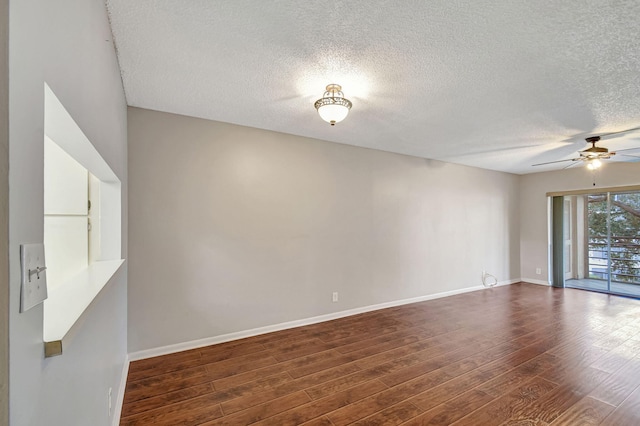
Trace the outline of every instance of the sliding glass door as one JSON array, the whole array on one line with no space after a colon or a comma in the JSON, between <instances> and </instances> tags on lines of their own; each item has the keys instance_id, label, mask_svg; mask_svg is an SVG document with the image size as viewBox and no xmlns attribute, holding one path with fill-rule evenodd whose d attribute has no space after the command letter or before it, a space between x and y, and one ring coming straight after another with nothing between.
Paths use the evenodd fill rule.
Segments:
<instances>
[{"instance_id":1,"label":"sliding glass door","mask_svg":"<svg viewBox=\"0 0 640 426\"><path fill-rule=\"evenodd\" d=\"M555 274L556 280L563 279L563 286L636 297L640 297L640 191L632 192L611 192L564 196L562 204L554 203L555 209L562 205L562 215L555 214L554 226L561 227L562 233L556 233L557 237L554 241L553 245L562 244L562 250L554 249L554 265L562 266L563 274Z\"/></svg>"}]
</instances>

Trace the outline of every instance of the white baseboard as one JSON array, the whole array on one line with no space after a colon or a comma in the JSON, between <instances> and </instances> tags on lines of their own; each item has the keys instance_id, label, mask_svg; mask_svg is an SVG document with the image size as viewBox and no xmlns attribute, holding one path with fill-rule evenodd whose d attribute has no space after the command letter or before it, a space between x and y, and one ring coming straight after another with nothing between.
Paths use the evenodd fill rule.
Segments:
<instances>
[{"instance_id":1,"label":"white baseboard","mask_svg":"<svg viewBox=\"0 0 640 426\"><path fill-rule=\"evenodd\" d=\"M522 282L534 284L547 286L551 286L551 284L547 281L540 280L527 278L521 278Z\"/></svg>"},{"instance_id":2,"label":"white baseboard","mask_svg":"<svg viewBox=\"0 0 640 426\"><path fill-rule=\"evenodd\" d=\"M470 292L486 289L484 286L476 286L406 299L382 303L303 319L261 327L243 331L174 344L140 351L133 352L129 354L129 361L134 361L203 347L273 332L332 320L372 311L419 302ZM501 286L513 284L521 281L521 279L514 279L498 282L495 286Z\"/></svg>"},{"instance_id":3,"label":"white baseboard","mask_svg":"<svg viewBox=\"0 0 640 426\"><path fill-rule=\"evenodd\" d=\"M122 410L127 378L130 362L129 356L125 356L125 361L123 367L120 383L119 389L118 389L112 415L112 426L119 426Z\"/></svg>"}]
</instances>

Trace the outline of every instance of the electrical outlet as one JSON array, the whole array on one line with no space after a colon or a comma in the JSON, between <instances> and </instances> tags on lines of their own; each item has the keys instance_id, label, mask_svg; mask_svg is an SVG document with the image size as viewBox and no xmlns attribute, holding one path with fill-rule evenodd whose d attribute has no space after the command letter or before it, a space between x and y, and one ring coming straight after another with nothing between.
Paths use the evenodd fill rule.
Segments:
<instances>
[{"instance_id":1,"label":"electrical outlet","mask_svg":"<svg viewBox=\"0 0 640 426\"><path fill-rule=\"evenodd\" d=\"M536 273L537 275L541 275L541 268L536 268Z\"/></svg>"},{"instance_id":2,"label":"electrical outlet","mask_svg":"<svg viewBox=\"0 0 640 426\"><path fill-rule=\"evenodd\" d=\"M338 292L333 292L332 297L332 302L338 302Z\"/></svg>"},{"instance_id":3,"label":"electrical outlet","mask_svg":"<svg viewBox=\"0 0 640 426\"><path fill-rule=\"evenodd\" d=\"M112 412L112 390L111 386L108 390L108 416L110 419Z\"/></svg>"}]
</instances>

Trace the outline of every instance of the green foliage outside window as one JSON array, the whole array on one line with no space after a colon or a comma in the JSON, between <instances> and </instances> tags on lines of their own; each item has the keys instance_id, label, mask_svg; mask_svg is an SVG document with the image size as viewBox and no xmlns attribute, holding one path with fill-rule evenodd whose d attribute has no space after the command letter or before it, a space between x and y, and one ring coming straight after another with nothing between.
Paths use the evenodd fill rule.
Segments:
<instances>
[{"instance_id":1,"label":"green foliage outside window","mask_svg":"<svg viewBox=\"0 0 640 426\"><path fill-rule=\"evenodd\" d=\"M608 213L607 198L605 194L588 196L588 218L589 248L590 256L606 258L608 246L607 238L609 234L607 227L607 220L609 216L611 242L611 267L612 281L631 283L640 283L640 193L634 193L611 194L611 211ZM591 278L603 278L602 273L598 273L590 269L589 273Z\"/></svg>"}]
</instances>

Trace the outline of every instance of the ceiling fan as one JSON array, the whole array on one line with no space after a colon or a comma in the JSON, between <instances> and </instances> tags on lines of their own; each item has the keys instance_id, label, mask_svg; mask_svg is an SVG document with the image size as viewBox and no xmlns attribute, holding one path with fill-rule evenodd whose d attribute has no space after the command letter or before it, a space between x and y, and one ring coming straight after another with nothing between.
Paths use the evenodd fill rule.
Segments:
<instances>
[{"instance_id":1,"label":"ceiling fan","mask_svg":"<svg viewBox=\"0 0 640 426\"><path fill-rule=\"evenodd\" d=\"M586 142L592 144L589 148L579 151L579 156L574 158L562 160L540 163L531 166L537 166L556 163L567 162L572 162L564 169L571 167L580 162L584 162L590 170L598 169L602 164L602 160L610 159L613 156L617 154L621 156L630 157L640 159L640 156L626 154L618 154L625 151L639 150L640 147L620 150L613 152L604 147L596 146L596 143L601 140L601 136L593 136L585 138ZM615 134L624 133L633 130L638 130L638 128L619 132L610 133L602 136L607 136Z\"/></svg>"}]
</instances>

